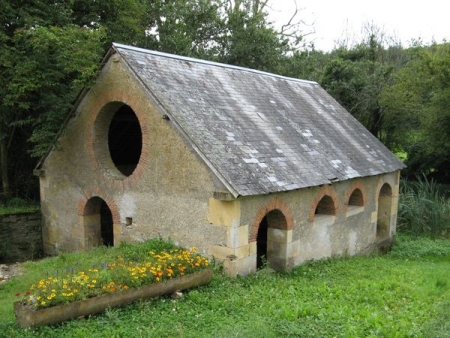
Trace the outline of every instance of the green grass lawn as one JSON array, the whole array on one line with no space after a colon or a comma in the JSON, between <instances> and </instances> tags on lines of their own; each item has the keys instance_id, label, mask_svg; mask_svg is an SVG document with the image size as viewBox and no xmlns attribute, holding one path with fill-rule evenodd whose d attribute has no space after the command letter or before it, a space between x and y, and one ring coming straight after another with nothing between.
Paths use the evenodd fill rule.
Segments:
<instances>
[{"instance_id":1,"label":"green grass lawn","mask_svg":"<svg viewBox=\"0 0 450 338\"><path fill-rule=\"evenodd\" d=\"M228 337L450 337L450 241L420 238L415 241L402 236L392 252L386 255L334 259L309 263L285 273L279 273L263 270L249 277L232 279L223 276L217 271L211 284L185 292L180 300L165 297L137 302L126 307L108 310L102 315L71 321L55 326L32 329L21 329L15 324L12 306L16 292L23 291L40 275L75 264L81 260L90 265L96 259L107 259L108 249L99 249L89 256L69 255L26 264L27 274L16 278L0 288L0 336L11 337Z\"/></svg>"}]
</instances>

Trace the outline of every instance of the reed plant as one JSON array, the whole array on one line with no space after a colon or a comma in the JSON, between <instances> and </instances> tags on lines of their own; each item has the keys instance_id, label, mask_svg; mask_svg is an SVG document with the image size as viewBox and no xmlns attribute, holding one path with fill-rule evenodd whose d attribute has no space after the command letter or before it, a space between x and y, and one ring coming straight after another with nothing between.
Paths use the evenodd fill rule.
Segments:
<instances>
[{"instance_id":1,"label":"reed plant","mask_svg":"<svg viewBox=\"0 0 450 338\"><path fill-rule=\"evenodd\" d=\"M423 176L413 181L402 180L400 187L400 191L398 221L398 230L404 232L416 237L421 235L425 235L434 238L450 238L450 201L443 186Z\"/></svg>"}]
</instances>

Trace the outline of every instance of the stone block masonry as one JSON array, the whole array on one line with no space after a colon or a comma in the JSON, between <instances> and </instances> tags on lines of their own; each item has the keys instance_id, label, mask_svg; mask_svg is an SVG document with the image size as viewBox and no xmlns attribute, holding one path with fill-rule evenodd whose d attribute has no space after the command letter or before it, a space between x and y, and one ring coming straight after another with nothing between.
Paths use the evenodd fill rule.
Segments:
<instances>
[{"instance_id":1,"label":"stone block masonry","mask_svg":"<svg viewBox=\"0 0 450 338\"><path fill-rule=\"evenodd\" d=\"M15 214L5 215L0 216L0 263L11 263L35 259L42 257L43 253L42 228L42 218L40 213Z\"/></svg>"}]
</instances>

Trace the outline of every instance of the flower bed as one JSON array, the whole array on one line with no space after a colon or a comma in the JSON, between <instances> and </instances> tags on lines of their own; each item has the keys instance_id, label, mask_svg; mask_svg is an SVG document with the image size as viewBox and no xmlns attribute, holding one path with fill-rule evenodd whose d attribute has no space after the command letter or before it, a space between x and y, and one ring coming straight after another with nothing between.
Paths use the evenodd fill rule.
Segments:
<instances>
[{"instance_id":1,"label":"flower bed","mask_svg":"<svg viewBox=\"0 0 450 338\"><path fill-rule=\"evenodd\" d=\"M109 307L127 304L137 299L157 296L205 284L211 280L212 274L208 260L195 252L194 248L190 250L176 248L156 253L152 251L145 255L144 261L135 262L119 256L113 262L103 263L83 271L72 271L63 275L49 276L32 285L21 301L15 302L14 307L17 320L21 326L29 326L51 324L69 319L100 312Z\"/></svg>"},{"instance_id":2,"label":"flower bed","mask_svg":"<svg viewBox=\"0 0 450 338\"><path fill-rule=\"evenodd\" d=\"M96 297L86 299L67 304L53 306L38 310L19 301L14 303L14 309L17 321L21 327L28 327L54 324L71 319L94 314L99 313L108 308L126 305L136 300L154 297L174 293L175 291L187 289L206 284L210 282L213 274L211 269L195 273L144 286L137 288L133 288L112 294L106 294Z\"/></svg>"}]
</instances>

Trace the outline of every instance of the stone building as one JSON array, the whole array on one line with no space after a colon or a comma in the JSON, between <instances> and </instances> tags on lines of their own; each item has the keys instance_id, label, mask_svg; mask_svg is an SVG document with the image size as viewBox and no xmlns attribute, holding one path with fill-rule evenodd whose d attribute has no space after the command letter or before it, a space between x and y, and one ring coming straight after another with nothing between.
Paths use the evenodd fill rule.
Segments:
<instances>
[{"instance_id":1,"label":"stone building","mask_svg":"<svg viewBox=\"0 0 450 338\"><path fill-rule=\"evenodd\" d=\"M56 254L66 251L83 251L101 245L116 245L123 241L140 241L157 236L168 238L185 247L196 246L203 253L223 262L228 273L245 275L263 265L262 255L270 266L281 271L311 259L370 252L391 242L395 235L399 184L399 170L405 166L355 119L315 82L305 81L238 67L161 53L118 44L114 44L104 59L102 69L94 86L82 93L60 132L58 146L50 150L37 166L36 173L40 177L44 248L47 254Z\"/></svg>"}]
</instances>

